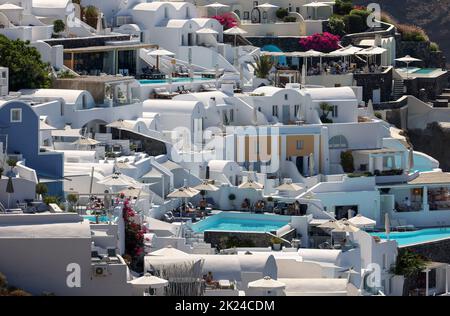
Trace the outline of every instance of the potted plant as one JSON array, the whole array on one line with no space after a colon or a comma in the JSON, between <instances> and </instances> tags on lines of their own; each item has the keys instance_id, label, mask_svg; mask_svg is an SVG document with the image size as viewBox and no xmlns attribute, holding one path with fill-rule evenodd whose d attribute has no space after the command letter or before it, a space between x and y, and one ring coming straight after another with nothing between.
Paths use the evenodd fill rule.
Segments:
<instances>
[{"instance_id":1,"label":"potted plant","mask_svg":"<svg viewBox=\"0 0 450 316\"><path fill-rule=\"evenodd\" d=\"M391 267L390 271L394 276L392 281L393 283L393 294L401 296L408 293L407 292L411 285L413 285L417 278L420 272L422 272L425 268L428 260L419 254L413 252L409 250L405 249L406 250L400 250L397 256L395 265Z\"/></svg>"},{"instance_id":2,"label":"potted plant","mask_svg":"<svg viewBox=\"0 0 450 316\"><path fill-rule=\"evenodd\" d=\"M267 204L270 210L271 209L273 212L274 204L275 200L274 199L272 196L269 196L267 199Z\"/></svg>"},{"instance_id":3,"label":"potted plant","mask_svg":"<svg viewBox=\"0 0 450 316\"><path fill-rule=\"evenodd\" d=\"M228 197L228 198L231 202L231 204L234 209L236 208L234 204L234 202L236 198L235 194L231 193L230 193Z\"/></svg>"},{"instance_id":4,"label":"potted plant","mask_svg":"<svg viewBox=\"0 0 450 316\"><path fill-rule=\"evenodd\" d=\"M330 113L331 113L333 108L330 104L326 102L322 102L319 106L322 113L320 116L322 123L333 123L332 119L329 119L328 117Z\"/></svg>"},{"instance_id":5,"label":"potted plant","mask_svg":"<svg viewBox=\"0 0 450 316\"><path fill-rule=\"evenodd\" d=\"M37 182L35 191L36 189L37 200L42 200L42 196L46 194L47 194L48 190L47 186L45 184L41 183L38 183Z\"/></svg>"},{"instance_id":6,"label":"potted plant","mask_svg":"<svg viewBox=\"0 0 450 316\"><path fill-rule=\"evenodd\" d=\"M273 250L277 251L281 250L282 242L284 242L280 239L282 238L276 237L272 237L270 241Z\"/></svg>"},{"instance_id":7,"label":"potted plant","mask_svg":"<svg viewBox=\"0 0 450 316\"><path fill-rule=\"evenodd\" d=\"M75 206L78 200L78 198L76 194L75 194L72 193L67 195L67 201L69 202L70 206L70 211L72 212L74 210L74 206Z\"/></svg>"},{"instance_id":8,"label":"potted plant","mask_svg":"<svg viewBox=\"0 0 450 316\"><path fill-rule=\"evenodd\" d=\"M53 22L53 32L54 32L53 36L56 37L60 37L60 33L64 31L66 26L63 20L58 19Z\"/></svg>"},{"instance_id":9,"label":"potted plant","mask_svg":"<svg viewBox=\"0 0 450 316\"><path fill-rule=\"evenodd\" d=\"M272 60L271 56L266 55L264 56L260 56L256 58L255 59L255 65L254 63L255 68L254 73L256 78L253 78L253 84L254 88L270 84L270 80L269 82L268 78L271 70L274 65L274 61Z\"/></svg>"},{"instance_id":10,"label":"potted plant","mask_svg":"<svg viewBox=\"0 0 450 316\"><path fill-rule=\"evenodd\" d=\"M17 164L17 160L11 158L7 160L7 163L10 168L10 176L15 176L14 169L15 168Z\"/></svg>"}]
</instances>

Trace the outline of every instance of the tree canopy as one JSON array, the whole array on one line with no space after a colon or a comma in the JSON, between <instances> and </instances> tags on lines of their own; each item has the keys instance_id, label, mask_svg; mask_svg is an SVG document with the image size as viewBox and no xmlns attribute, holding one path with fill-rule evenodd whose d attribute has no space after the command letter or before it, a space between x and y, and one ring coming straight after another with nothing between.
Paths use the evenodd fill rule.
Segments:
<instances>
[{"instance_id":1,"label":"tree canopy","mask_svg":"<svg viewBox=\"0 0 450 316\"><path fill-rule=\"evenodd\" d=\"M0 66L9 68L9 87L11 91L16 91L22 89L27 89L46 88L50 86L51 81L50 76L49 65L45 63L41 60L41 56L37 49L29 45L28 41L25 42L20 40L11 40L0 34Z\"/></svg>"}]
</instances>

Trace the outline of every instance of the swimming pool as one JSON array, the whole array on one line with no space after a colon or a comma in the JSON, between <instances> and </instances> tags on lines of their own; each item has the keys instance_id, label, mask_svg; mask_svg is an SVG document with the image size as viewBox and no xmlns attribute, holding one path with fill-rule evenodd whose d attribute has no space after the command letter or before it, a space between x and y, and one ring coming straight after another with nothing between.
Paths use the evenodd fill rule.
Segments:
<instances>
[{"instance_id":1,"label":"swimming pool","mask_svg":"<svg viewBox=\"0 0 450 316\"><path fill-rule=\"evenodd\" d=\"M104 215L98 217L99 223L106 223L110 220L108 216ZM96 221L96 216L94 215L83 215L83 218L95 223Z\"/></svg>"},{"instance_id":2,"label":"swimming pool","mask_svg":"<svg viewBox=\"0 0 450 316\"><path fill-rule=\"evenodd\" d=\"M402 232L391 232L389 236L390 240L396 240L399 246L406 246L420 243L424 243L438 240L448 238L450 238L450 227L445 227L443 228L436 228L422 229L414 231ZM383 239L387 239L386 234L384 233L371 233L372 236L377 236Z\"/></svg>"},{"instance_id":3,"label":"swimming pool","mask_svg":"<svg viewBox=\"0 0 450 316\"><path fill-rule=\"evenodd\" d=\"M435 71L439 69L437 68L424 68L410 67L406 68L399 68L400 71L405 73L412 74L424 74L424 75L433 73Z\"/></svg>"},{"instance_id":4,"label":"swimming pool","mask_svg":"<svg viewBox=\"0 0 450 316\"><path fill-rule=\"evenodd\" d=\"M139 80L139 83L144 85L153 84L162 84L169 83L169 79L149 80L145 79L146 80ZM189 78L172 78L172 83L177 83L181 82L182 83L186 82L187 83L191 82L191 79ZM214 80L214 79L209 78L195 77L194 79L193 77L193 82L199 82L203 81Z\"/></svg>"},{"instance_id":5,"label":"swimming pool","mask_svg":"<svg viewBox=\"0 0 450 316\"><path fill-rule=\"evenodd\" d=\"M214 215L190 226L194 232L200 233L206 231L222 231L245 232L271 232L276 231L286 225L291 221L289 216L274 215L252 214L232 212L224 212Z\"/></svg>"}]
</instances>

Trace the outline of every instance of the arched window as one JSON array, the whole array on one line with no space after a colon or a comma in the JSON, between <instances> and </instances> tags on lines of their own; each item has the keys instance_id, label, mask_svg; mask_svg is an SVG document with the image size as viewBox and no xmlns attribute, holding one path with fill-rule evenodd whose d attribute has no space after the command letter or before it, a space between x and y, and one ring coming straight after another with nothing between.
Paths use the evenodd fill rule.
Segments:
<instances>
[{"instance_id":1,"label":"arched window","mask_svg":"<svg viewBox=\"0 0 450 316\"><path fill-rule=\"evenodd\" d=\"M332 149L344 149L348 148L348 142L344 135L338 135L337 136L333 136L329 141L329 148Z\"/></svg>"},{"instance_id":2,"label":"arched window","mask_svg":"<svg viewBox=\"0 0 450 316\"><path fill-rule=\"evenodd\" d=\"M168 8L166 7L164 7L164 17L166 20L169 16Z\"/></svg>"}]
</instances>

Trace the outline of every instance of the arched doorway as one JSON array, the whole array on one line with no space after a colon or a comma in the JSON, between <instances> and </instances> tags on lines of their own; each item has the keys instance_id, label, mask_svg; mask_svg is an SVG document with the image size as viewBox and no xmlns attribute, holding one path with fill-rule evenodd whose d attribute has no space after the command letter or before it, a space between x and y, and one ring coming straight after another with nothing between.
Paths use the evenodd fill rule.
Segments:
<instances>
[{"instance_id":1,"label":"arched doorway","mask_svg":"<svg viewBox=\"0 0 450 316\"><path fill-rule=\"evenodd\" d=\"M259 9L255 7L251 12L251 19L252 23L261 23L261 13Z\"/></svg>"}]
</instances>

